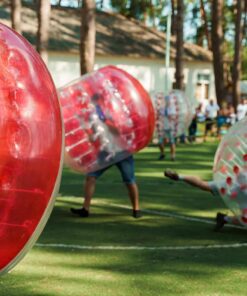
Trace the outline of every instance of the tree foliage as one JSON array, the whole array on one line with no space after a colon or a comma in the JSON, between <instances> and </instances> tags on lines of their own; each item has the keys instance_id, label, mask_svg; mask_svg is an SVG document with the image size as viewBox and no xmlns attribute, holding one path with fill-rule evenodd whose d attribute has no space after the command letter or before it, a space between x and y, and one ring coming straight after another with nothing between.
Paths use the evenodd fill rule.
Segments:
<instances>
[{"instance_id":1,"label":"tree foliage","mask_svg":"<svg viewBox=\"0 0 247 296\"><path fill-rule=\"evenodd\" d=\"M127 17L136 19L141 21L148 25L150 25L157 28L163 25L164 25L164 17L162 13L164 9L168 4L169 2L166 0L165 1L159 0L130 0L132 1L124 0L111 0L111 4L114 10L123 15Z\"/></svg>"}]
</instances>

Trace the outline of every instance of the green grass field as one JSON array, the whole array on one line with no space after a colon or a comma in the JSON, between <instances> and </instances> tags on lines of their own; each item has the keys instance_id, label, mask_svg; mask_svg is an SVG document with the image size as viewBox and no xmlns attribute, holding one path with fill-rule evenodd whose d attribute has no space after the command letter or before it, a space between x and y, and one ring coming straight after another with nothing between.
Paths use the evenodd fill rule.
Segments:
<instances>
[{"instance_id":1,"label":"green grass field","mask_svg":"<svg viewBox=\"0 0 247 296\"><path fill-rule=\"evenodd\" d=\"M126 191L116 167L108 171L98 182L89 218L78 218L71 215L69 209L73 206L80 206L82 201L82 192L83 176L64 168L59 196L51 216L38 242L20 263L10 273L0 277L0 296L24 295L47 296L104 296L187 295L191 296L208 295L247 295L246 283L247 271L245 259L247 254L245 229L226 227L219 233L213 232L214 220L217 211L227 211L221 200L182 183L175 183L163 177L163 169L168 168L176 169L181 173L196 174L208 180L212 178L211 174L214 154L217 146L216 141L204 144L180 145L177 151L177 161L157 161L158 151L157 147L149 147L136 155L136 175L140 191L141 206L145 215L139 219L132 218Z\"/></svg>"}]
</instances>

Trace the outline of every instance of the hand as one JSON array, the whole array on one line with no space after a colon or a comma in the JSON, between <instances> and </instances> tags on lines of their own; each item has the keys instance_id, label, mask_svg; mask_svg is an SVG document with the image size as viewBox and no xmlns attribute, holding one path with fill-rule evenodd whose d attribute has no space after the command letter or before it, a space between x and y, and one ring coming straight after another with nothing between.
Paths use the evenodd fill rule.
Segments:
<instances>
[{"instance_id":1,"label":"hand","mask_svg":"<svg viewBox=\"0 0 247 296\"><path fill-rule=\"evenodd\" d=\"M111 126L109 125L107 126L110 132L115 136L119 136L120 134L118 129L114 126Z\"/></svg>"},{"instance_id":2,"label":"hand","mask_svg":"<svg viewBox=\"0 0 247 296\"><path fill-rule=\"evenodd\" d=\"M179 179L179 175L174 171L168 169L164 171L164 176L176 181L180 180Z\"/></svg>"}]
</instances>

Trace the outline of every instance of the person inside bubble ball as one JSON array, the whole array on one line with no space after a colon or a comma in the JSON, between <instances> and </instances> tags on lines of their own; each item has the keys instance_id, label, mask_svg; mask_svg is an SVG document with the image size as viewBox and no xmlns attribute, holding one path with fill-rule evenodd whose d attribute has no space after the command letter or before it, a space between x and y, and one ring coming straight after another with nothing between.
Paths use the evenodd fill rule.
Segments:
<instances>
[{"instance_id":1,"label":"person inside bubble ball","mask_svg":"<svg viewBox=\"0 0 247 296\"><path fill-rule=\"evenodd\" d=\"M215 181L205 181L198 177L199 176L185 175L181 175L176 172L169 169L168 169L164 171L164 176L172 180L177 181L182 181L190 185L205 191L209 192L215 196L220 196L220 193L217 185ZM216 224L214 230L217 231L221 230L226 223L237 225L241 225L240 224L236 216L229 216L225 214L218 212L216 216Z\"/></svg>"},{"instance_id":2,"label":"person inside bubble ball","mask_svg":"<svg viewBox=\"0 0 247 296\"><path fill-rule=\"evenodd\" d=\"M164 112L164 134L162 139L160 139L159 146L161 154L160 155L159 160L161 160L165 158L165 145L169 143L170 149L170 153L172 162L173 161L175 161L176 153L176 140L174 135L174 131L176 124L176 108L175 104L172 104L170 100L169 96L165 96L165 103L166 101Z\"/></svg>"},{"instance_id":3,"label":"person inside bubble ball","mask_svg":"<svg viewBox=\"0 0 247 296\"><path fill-rule=\"evenodd\" d=\"M91 113L87 121L89 126L91 130L89 136L90 141L94 146L98 146L97 161L99 167L105 166L106 163L110 163L114 159L122 159L126 154L130 154L128 150L128 145L126 145L126 140L121 134L118 123L112 115L112 104L110 104L102 94L98 93L94 93L91 98ZM129 145L133 142L129 141Z\"/></svg>"},{"instance_id":4,"label":"person inside bubble ball","mask_svg":"<svg viewBox=\"0 0 247 296\"><path fill-rule=\"evenodd\" d=\"M172 131L170 130L164 130L164 132L163 136L159 138L159 142L158 145L160 152L160 156L159 154L158 160L162 160L165 159L166 155L165 150L165 146L168 145L170 146L171 161L175 161L176 147L176 140L174 136L172 135Z\"/></svg>"},{"instance_id":5,"label":"person inside bubble ball","mask_svg":"<svg viewBox=\"0 0 247 296\"><path fill-rule=\"evenodd\" d=\"M206 107L205 111L206 119L204 135L204 142L206 142L206 140L208 132L210 132L212 133L213 128L215 124L219 109L219 107L217 103L212 99L210 99L209 103Z\"/></svg>"},{"instance_id":6,"label":"person inside bubble ball","mask_svg":"<svg viewBox=\"0 0 247 296\"><path fill-rule=\"evenodd\" d=\"M240 102L237 106L237 121L239 121L243 119L247 114L247 99L245 98L241 98Z\"/></svg>"},{"instance_id":7,"label":"person inside bubble ball","mask_svg":"<svg viewBox=\"0 0 247 296\"><path fill-rule=\"evenodd\" d=\"M117 140L119 136L119 132L117 127L113 119L107 109L107 107L105 112L103 111L102 104L104 104L104 100L99 93L96 93L92 96L91 101L96 111L92 113L89 119L91 125L92 133L93 131L90 141L94 142L98 140L101 146L99 151L98 160L99 164L103 163L110 160L115 156L118 149L118 142Z\"/></svg>"},{"instance_id":8,"label":"person inside bubble ball","mask_svg":"<svg viewBox=\"0 0 247 296\"><path fill-rule=\"evenodd\" d=\"M84 187L84 200L82 208L77 209L71 208L72 213L81 217L88 217L92 197L95 191L96 184L96 180L107 170L115 164L119 170L121 174L123 183L126 185L133 210L132 214L134 218L141 218L141 213L139 207L139 194L138 187L135 180L135 176L134 161L133 155L131 155L126 158L114 164L102 169L87 174L86 177ZM94 94L92 98L92 103L94 104L98 120L94 121L92 127L94 130L94 134L99 134L98 137L103 144L98 156L99 162L103 162L109 158L115 155L116 144L115 139L119 134L118 130L113 120L109 114L103 112L100 104L101 96L98 94ZM102 132L106 127L111 132L106 135ZM99 131L100 123L101 121L104 125Z\"/></svg>"}]
</instances>

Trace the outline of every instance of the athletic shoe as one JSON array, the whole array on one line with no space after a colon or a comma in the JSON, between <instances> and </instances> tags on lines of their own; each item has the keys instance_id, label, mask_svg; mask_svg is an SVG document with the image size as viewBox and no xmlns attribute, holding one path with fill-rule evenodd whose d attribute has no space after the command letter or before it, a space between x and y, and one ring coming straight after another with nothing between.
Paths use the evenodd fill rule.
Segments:
<instances>
[{"instance_id":1,"label":"athletic shoe","mask_svg":"<svg viewBox=\"0 0 247 296\"><path fill-rule=\"evenodd\" d=\"M216 218L216 224L214 230L217 231L221 230L227 222L225 220L226 215L221 213L217 213Z\"/></svg>"},{"instance_id":2,"label":"athletic shoe","mask_svg":"<svg viewBox=\"0 0 247 296\"><path fill-rule=\"evenodd\" d=\"M161 154L158 159L159 160L163 160L165 157L165 155L163 154Z\"/></svg>"},{"instance_id":3,"label":"athletic shoe","mask_svg":"<svg viewBox=\"0 0 247 296\"><path fill-rule=\"evenodd\" d=\"M142 217L141 211L139 210L133 210L133 216L134 218L138 218Z\"/></svg>"},{"instance_id":4,"label":"athletic shoe","mask_svg":"<svg viewBox=\"0 0 247 296\"><path fill-rule=\"evenodd\" d=\"M164 176L165 176L171 179L176 181L179 180L179 175L174 171L168 169L164 171Z\"/></svg>"},{"instance_id":5,"label":"athletic shoe","mask_svg":"<svg viewBox=\"0 0 247 296\"><path fill-rule=\"evenodd\" d=\"M84 208L77 209L73 208L70 209L72 213L81 217L88 217L89 215L89 211Z\"/></svg>"}]
</instances>

